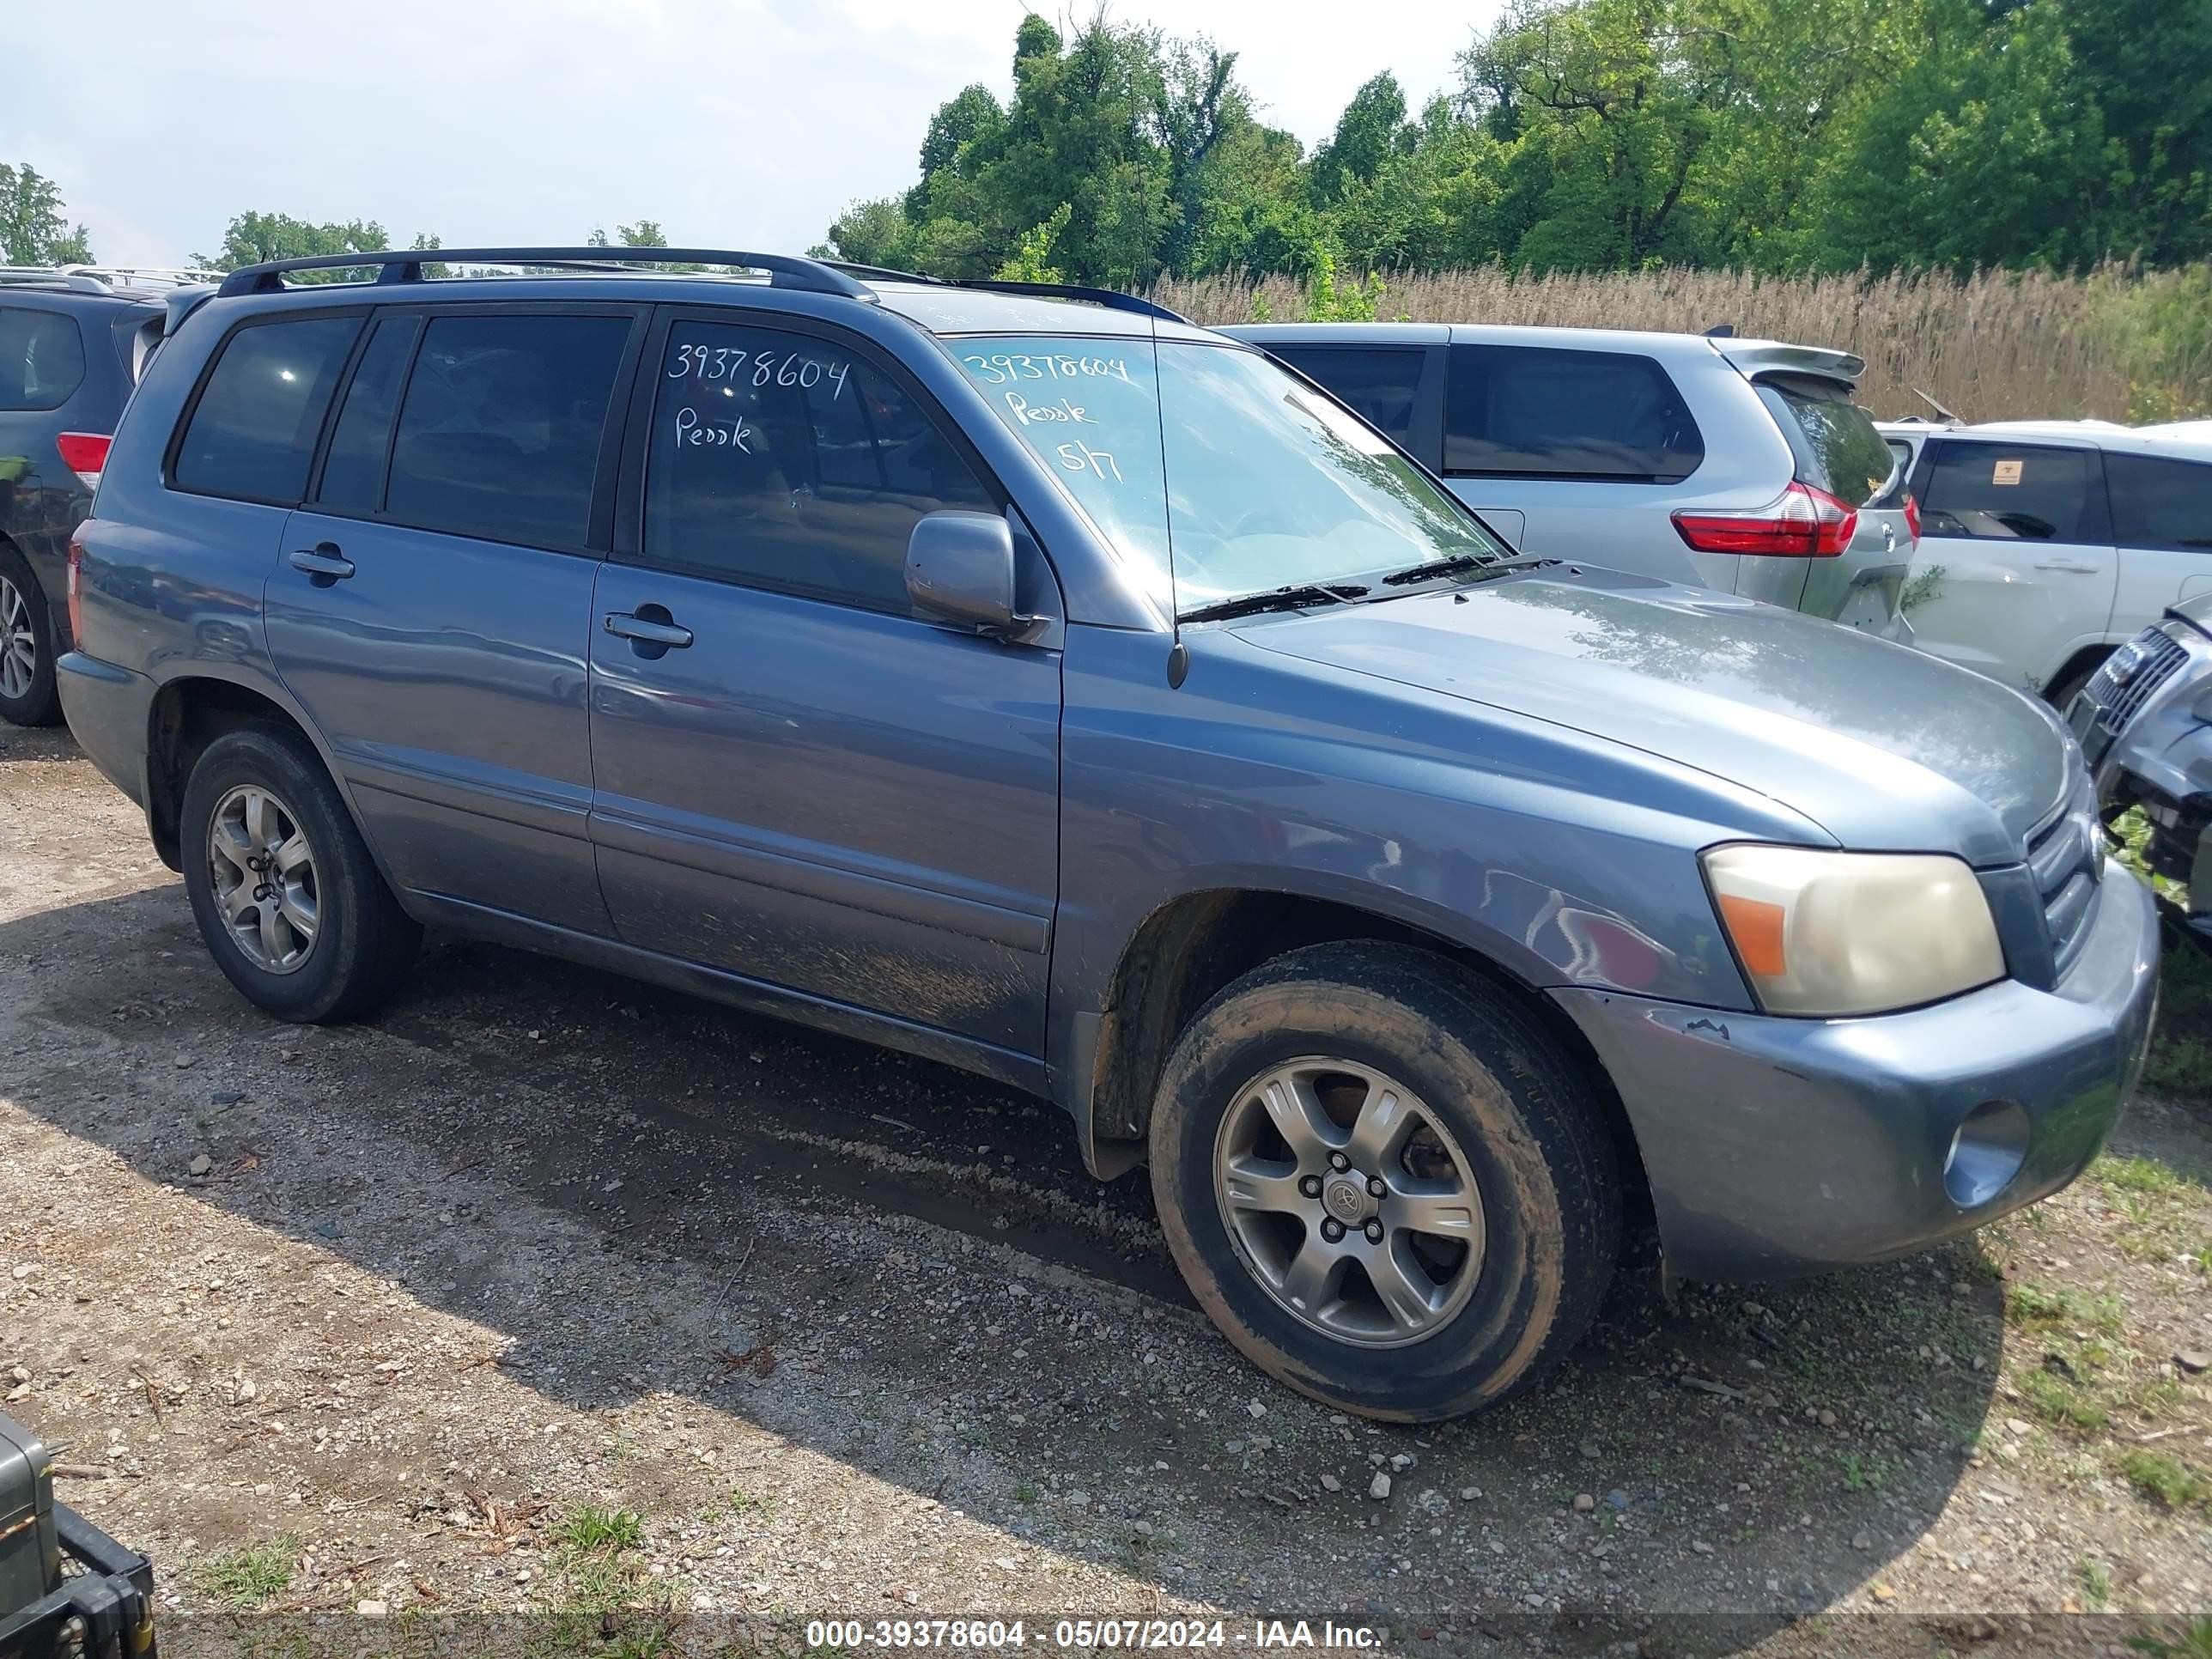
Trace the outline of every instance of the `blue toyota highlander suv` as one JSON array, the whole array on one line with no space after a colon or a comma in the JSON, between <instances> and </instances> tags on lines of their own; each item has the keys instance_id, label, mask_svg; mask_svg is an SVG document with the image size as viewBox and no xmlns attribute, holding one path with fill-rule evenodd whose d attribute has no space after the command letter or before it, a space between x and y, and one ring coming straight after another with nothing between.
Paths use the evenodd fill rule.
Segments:
<instances>
[{"instance_id":1,"label":"blue toyota highlander suv","mask_svg":"<svg viewBox=\"0 0 2212 1659\"><path fill-rule=\"evenodd\" d=\"M244 994L280 1018L341 1020L390 993L430 923L570 957L928 1055L1056 1100L1102 1176L1147 1160L1164 1236L1200 1302L1243 1352L1291 1386L1355 1412L1418 1419L1468 1411L1522 1387L1587 1327L1613 1266L1629 1194L1646 1190L1672 1267L1693 1277L1766 1277L1887 1257L1965 1231L2063 1185L2098 1152L2134 1079L2151 1025L2158 935L2148 891L2107 866L2080 752L2048 710L1986 679L1824 621L1581 562L1518 558L1413 459L1266 356L1121 295L927 281L777 256L656 249L649 257L729 267L655 276L593 267L602 250L441 250L445 279L405 252L247 268L172 314L71 553L64 708L87 752L142 806L217 963ZM363 281L290 282L351 262Z\"/></svg>"}]
</instances>

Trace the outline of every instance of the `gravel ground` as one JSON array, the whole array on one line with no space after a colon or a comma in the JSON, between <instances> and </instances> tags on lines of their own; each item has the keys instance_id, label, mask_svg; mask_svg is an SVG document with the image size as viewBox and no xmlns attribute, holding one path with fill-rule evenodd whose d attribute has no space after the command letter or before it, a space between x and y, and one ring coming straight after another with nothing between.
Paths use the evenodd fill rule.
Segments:
<instances>
[{"instance_id":1,"label":"gravel ground","mask_svg":"<svg viewBox=\"0 0 2212 1659\"><path fill-rule=\"evenodd\" d=\"M724 1640L796 1644L807 1618L1026 1617L1033 1644L1060 1616L1202 1616L1249 1647L1275 1617L1366 1626L1405 1652L2115 1650L2128 1634L2175 1642L2212 1596L2212 1142L2191 1103L2143 1100L2091 1179L1973 1240L1914 1261L1783 1287L1686 1286L1663 1302L1648 1241L1621 1273L1599 1328L1551 1381L1504 1411L1431 1431L1370 1426L1280 1391L1243 1364L1191 1308L1159 1243L1143 1176L1096 1187L1050 1109L965 1075L520 954L435 938L401 1000L366 1024L327 1031L275 1024L240 1000L211 964L136 814L59 734L0 728L0 1369L10 1412L67 1446L59 1495L156 1561L167 1651L268 1650L272 1632L315 1632L291 1652L439 1631L448 1648L648 1654Z\"/></svg>"}]
</instances>

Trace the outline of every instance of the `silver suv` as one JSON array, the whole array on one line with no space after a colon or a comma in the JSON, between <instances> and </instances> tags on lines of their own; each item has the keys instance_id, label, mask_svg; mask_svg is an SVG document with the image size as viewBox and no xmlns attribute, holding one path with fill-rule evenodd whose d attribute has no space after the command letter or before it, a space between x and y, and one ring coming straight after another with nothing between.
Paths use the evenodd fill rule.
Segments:
<instances>
[{"instance_id":1,"label":"silver suv","mask_svg":"<svg viewBox=\"0 0 2212 1659\"><path fill-rule=\"evenodd\" d=\"M1865 363L1842 351L1730 337L1550 327L1401 324L1241 325L1220 331L1258 345L1329 391L1425 465L1507 540L1528 555L1570 556L1766 601L1909 643L1899 601L1917 535L1917 518L1895 457L1850 396Z\"/></svg>"}]
</instances>

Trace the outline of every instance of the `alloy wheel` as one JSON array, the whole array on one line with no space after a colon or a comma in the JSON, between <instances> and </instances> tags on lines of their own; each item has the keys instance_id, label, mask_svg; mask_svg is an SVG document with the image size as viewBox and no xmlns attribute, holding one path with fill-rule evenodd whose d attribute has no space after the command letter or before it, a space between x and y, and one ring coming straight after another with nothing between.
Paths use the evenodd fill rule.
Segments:
<instances>
[{"instance_id":1,"label":"alloy wheel","mask_svg":"<svg viewBox=\"0 0 2212 1659\"><path fill-rule=\"evenodd\" d=\"M1484 1208L1468 1159L1443 1121L1411 1091L1373 1068L1339 1058L1305 1058L1275 1066L1237 1091L1216 1136L1215 1186L1222 1217L1243 1265L1275 1300L1302 1322L1331 1336L1364 1346L1398 1346L1432 1334L1461 1312L1480 1277L1484 1253Z\"/></svg>"},{"instance_id":2,"label":"alloy wheel","mask_svg":"<svg viewBox=\"0 0 2212 1659\"><path fill-rule=\"evenodd\" d=\"M11 698L21 698L29 693L37 666L37 650L29 598L5 576L0 576L0 694Z\"/></svg>"},{"instance_id":3,"label":"alloy wheel","mask_svg":"<svg viewBox=\"0 0 2212 1659\"><path fill-rule=\"evenodd\" d=\"M245 785L232 788L220 799L210 821L207 854L216 907L235 944L255 966L272 974L291 974L305 963L313 950L319 930L319 899L313 851L295 813L277 797L260 786Z\"/></svg>"}]
</instances>

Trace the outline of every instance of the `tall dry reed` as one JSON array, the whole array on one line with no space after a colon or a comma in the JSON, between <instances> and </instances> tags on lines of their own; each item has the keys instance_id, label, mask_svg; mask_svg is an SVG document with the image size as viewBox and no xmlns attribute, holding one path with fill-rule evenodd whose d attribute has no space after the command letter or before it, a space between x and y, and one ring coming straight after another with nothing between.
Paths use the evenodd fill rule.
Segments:
<instances>
[{"instance_id":1,"label":"tall dry reed","mask_svg":"<svg viewBox=\"0 0 2212 1659\"><path fill-rule=\"evenodd\" d=\"M2171 347L2155 348L2126 322L2128 296L2160 298L2160 286L2189 280L2188 272L2135 277L2117 269L2080 278L2037 272L1981 274L1963 281L1938 274L1769 278L1741 272L1672 268L1639 273L1516 276L1496 266L1388 276L1376 313L1382 319L1693 331L1732 324L1739 335L1844 348L1867 360L1858 398L1884 417L1929 412L1916 387L1967 419L2095 416L2119 420L2203 410L2212 395L2212 366L2200 349L2177 363ZM1254 284L1231 277L1162 282L1152 296L1197 321L1220 323L1252 320L1256 301L1278 322L1304 318L1308 298L1293 279L1274 276Z\"/></svg>"}]
</instances>

